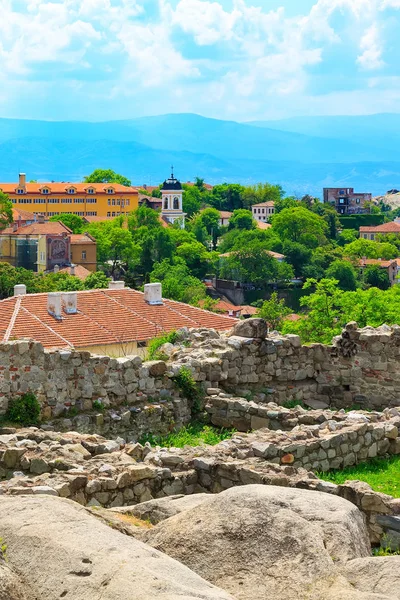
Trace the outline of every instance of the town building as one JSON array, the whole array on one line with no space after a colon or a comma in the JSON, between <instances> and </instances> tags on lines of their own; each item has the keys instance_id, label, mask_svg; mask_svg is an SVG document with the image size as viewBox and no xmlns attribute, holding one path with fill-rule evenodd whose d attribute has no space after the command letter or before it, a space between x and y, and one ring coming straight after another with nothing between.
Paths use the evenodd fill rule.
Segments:
<instances>
[{"instance_id":1,"label":"town building","mask_svg":"<svg viewBox=\"0 0 400 600\"><path fill-rule=\"evenodd\" d=\"M400 235L400 223L394 222L385 223L377 226L360 226L359 230L360 238L375 241L379 235L383 235L390 234Z\"/></svg>"},{"instance_id":2,"label":"town building","mask_svg":"<svg viewBox=\"0 0 400 600\"><path fill-rule=\"evenodd\" d=\"M365 206L366 203L372 201L372 193L358 193L354 192L354 188L323 188L323 199L324 203L328 203L335 207L336 211L340 214L345 215L360 214L369 212L369 208Z\"/></svg>"},{"instance_id":3,"label":"town building","mask_svg":"<svg viewBox=\"0 0 400 600\"><path fill-rule=\"evenodd\" d=\"M26 174L20 174L18 183L0 183L0 190L8 195L15 208L28 210L37 215L42 213L46 218L63 213L71 213L83 217L89 216L112 217L127 214L138 207L138 189L113 183L74 183L62 182L34 183L26 182Z\"/></svg>"},{"instance_id":4,"label":"town building","mask_svg":"<svg viewBox=\"0 0 400 600\"><path fill-rule=\"evenodd\" d=\"M183 189L181 183L174 177L173 166L170 178L164 181L161 191L162 197L162 203L161 214L162 218L172 224L176 221L180 221L181 228L184 228L186 213L183 212L182 204L183 200Z\"/></svg>"},{"instance_id":5,"label":"town building","mask_svg":"<svg viewBox=\"0 0 400 600\"><path fill-rule=\"evenodd\" d=\"M62 292L27 294L24 284L16 286L14 291L15 295L0 302L0 335L3 343L13 339L32 339L42 343L46 349L73 349L116 357L145 353L148 342L163 333L185 327L205 327L223 331L228 330L237 322L229 317L210 312L182 303L162 298L161 283L145 284L144 293L124 287L124 282L112 281L109 289L101 289L73 292Z\"/></svg>"},{"instance_id":6,"label":"town building","mask_svg":"<svg viewBox=\"0 0 400 600\"><path fill-rule=\"evenodd\" d=\"M387 272L391 287L392 286L399 283L398 277L400 269L400 258L388 260L378 259L368 259L364 257L359 260L359 265L361 274L367 266L376 265L383 269L387 270Z\"/></svg>"},{"instance_id":7,"label":"town building","mask_svg":"<svg viewBox=\"0 0 400 600\"><path fill-rule=\"evenodd\" d=\"M257 221L263 222L267 222L272 215L273 215L275 211L274 206L274 201L268 201L266 202L260 203L252 205L252 212L253 218Z\"/></svg>"},{"instance_id":8,"label":"town building","mask_svg":"<svg viewBox=\"0 0 400 600\"><path fill-rule=\"evenodd\" d=\"M16 267L22 267L37 272L52 271L56 265L60 267L68 266L72 263L84 265L91 272L96 271L96 240L86 233L82 234L75 234L65 225L60 221L48 222L35 222L31 224L18 226L18 222L0 232L0 262L6 262Z\"/></svg>"}]
</instances>

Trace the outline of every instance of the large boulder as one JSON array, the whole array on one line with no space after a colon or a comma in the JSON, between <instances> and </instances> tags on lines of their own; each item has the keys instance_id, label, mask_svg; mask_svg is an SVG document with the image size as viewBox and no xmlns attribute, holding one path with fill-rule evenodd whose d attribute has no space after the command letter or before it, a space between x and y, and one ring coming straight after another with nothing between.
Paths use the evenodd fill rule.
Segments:
<instances>
[{"instance_id":1,"label":"large boulder","mask_svg":"<svg viewBox=\"0 0 400 600\"><path fill-rule=\"evenodd\" d=\"M361 512L353 505L340 497L313 491L262 485L250 485L230 489L205 499L203 503L165 520L146 532L142 538L155 547L182 562L206 579L231 593L240 600L258 600L276 598L283 600L307 599L352 600L375 598L369 594L354 595L354 590L340 574L336 566L351 559L370 556L368 535Z\"/></svg>"},{"instance_id":2,"label":"large boulder","mask_svg":"<svg viewBox=\"0 0 400 600\"><path fill-rule=\"evenodd\" d=\"M86 509L71 501L51 496L34 497L30 496L12 497L2 496L0 500L0 528L2 539L7 545L7 564L19 574L26 587L35 599L57 600L61 598L73 600L93 600L98 598L104 600L229 600L233 600L229 594L216 588L181 564L137 540L119 533L89 514ZM0 596L0 600L20 600L19 596Z\"/></svg>"},{"instance_id":3,"label":"large boulder","mask_svg":"<svg viewBox=\"0 0 400 600\"><path fill-rule=\"evenodd\" d=\"M151 500L135 505L109 509L107 512L113 512L121 514L131 515L143 520L155 524L160 522L184 511L194 508L210 498L208 494L199 493L192 495L177 495Z\"/></svg>"},{"instance_id":4,"label":"large boulder","mask_svg":"<svg viewBox=\"0 0 400 600\"><path fill-rule=\"evenodd\" d=\"M385 595L392 600L400 600L400 555L392 555L394 556L373 557L356 559L347 563L343 570L343 573L352 585L361 592L373 591L373 592Z\"/></svg>"},{"instance_id":5,"label":"large boulder","mask_svg":"<svg viewBox=\"0 0 400 600\"><path fill-rule=\"evenodd\" d=\"M235 324L232 330L232 335L240 337L251 338L257 338L266 339L268 332L268 328L267 324L265 320L260 318L249 318L251 319L242 320Z\"/></svg>"},{"instance_id":6,"label":"large boulder","mask_svg":"<svg viewBox=\"0 0 400 600\"><path fill-rule=\"evenodd\" d=\"M34 599L29 590L24 590L22 583L6 563L6 549L0 558L0 600L34 600Z\"/></svg>"}]
</instances>

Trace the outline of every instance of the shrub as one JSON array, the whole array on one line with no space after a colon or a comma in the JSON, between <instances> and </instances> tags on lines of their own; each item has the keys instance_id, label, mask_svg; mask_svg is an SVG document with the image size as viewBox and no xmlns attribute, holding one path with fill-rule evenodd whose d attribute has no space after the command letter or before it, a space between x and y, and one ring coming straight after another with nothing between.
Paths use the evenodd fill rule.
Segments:
<instances>
[{"instance_id":1,"label":"shrub","mask_svg":"<svg viewBox=\"0 0 400 600\"><path fill-rule=\"evenodd\" d=\"M41 410L40 404L35 394L29 392L18 397L10 401L10 403L6 413L4 419L13 423L26 426L38 424Z\"/></svg>"},{"instance_id":2,"label":"shrub","mask_svg":"<svg viewBox=\"0 0 400 600\"><path fill-rule=\"evenodd\" d=\"M151 340L148 346L147 356L148 360L167 360L168 356L161 352L159 352L159 348L163 345L167 343L173 344L177 342L178 336L176 331L170 331L159 336Z\"/></svg>"},{"instance_id":3,"label":"shrub","mask_svg":"<svg viewBox=\"0 0 400 600\"><path fill-rule=\"evenodd\" d=\"M158 445L162 447L173 447L182 448L187 445L189 446L208 445L215 445L222 441L231 437L237 431L234 429L219 429L210 425L206 425L198 422L195 422L183 427L176 432L172 432L164 436L160 436L149 434L144 435L140 440L140 443L144 444L147 442L154 446Z\"/></svg>"},{"instance_id":4,"label":"shrub","mask_svg":"<svg viewBox=\"0 0 400 600\"><path fill-rule=\"evenodd\" d=\"M179 371L172 379L183 394L192 404L192 412L199 412L201 409L201 401L204 395L203 391L200 387L195 381L193 377L192 373L189 368L182 366Z\"/></svg>"}]
</instances>

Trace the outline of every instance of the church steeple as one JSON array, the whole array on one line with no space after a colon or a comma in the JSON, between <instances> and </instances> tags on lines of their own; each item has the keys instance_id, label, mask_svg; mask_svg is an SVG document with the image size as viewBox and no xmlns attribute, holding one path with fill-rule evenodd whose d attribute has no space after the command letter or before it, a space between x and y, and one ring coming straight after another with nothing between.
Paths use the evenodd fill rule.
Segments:
<instances>
[{"instance_id":1,"label":"church steeple","mask_svg":"<svg viewBox=\"0 0 400 600\"><path fill-rule=\"evenodd\" d=\"M169 222L173 224L176 220L180 220L182 229L184 227L184 222L186 214L183 211L182 205L183 197L183 190L180 181L175 178L173 165L171 165L171 175L169 179L165 180L161 188L162 200L162 217Z\"/></svg>"}]
</instances>

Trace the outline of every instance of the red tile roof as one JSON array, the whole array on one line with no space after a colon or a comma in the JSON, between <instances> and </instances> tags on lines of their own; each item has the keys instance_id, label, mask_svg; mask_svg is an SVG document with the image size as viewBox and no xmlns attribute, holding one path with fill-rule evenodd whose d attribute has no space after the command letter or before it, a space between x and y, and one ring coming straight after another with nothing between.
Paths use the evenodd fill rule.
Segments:
<instances>
[{"instance_id":1,"label":"red tile roof","mask_svg":"<svg viewBox=\"0 0 400 600\"><path fill-rule=\"evenodd\" d=\"M233 213L228 211L219 211L220 217L222 219L230 219Z\"/></svg>"},{"instance_id":2,"label":"red tile roof","mask_svg":"<svg viewBox=\"0 0 400 600\"><path fill-rule=\"evenodd\" d=\"M260 221L257 221L257 228L262 229L269 229L272 225L269 223L264 222Z\"/></svg>"},{"instance_id":3,"label":"red tile roof","mask_svg":"<svg viewBox=\"0 0 400 600\"><path fill-rule=\"evenodd\" d=\"M274 201L267 201L262 203L254 204L253 203L252 208L257 207L274 207Z\"/></svg>"},{"instance_id":4,"label":"red tile roof","mask_svg":"<svg viewBox=\"0 0 400 600\"><path fill-rule=\"evenodd\" d=\"M31 183L27 182L25 188L27 193L41 193L42 188L48 188L50 193L65 194L69 188L75 188L77 194L87 193L87 189L94 189L96 193L105 193L106 195L108 189L113 188L116 193L137 193L138 188L130 186L129 187L114 183L92 183L58 182L36 183ZM15 193L16 189L22 187L17 183L0 183L0 190L6 193Z\"/></svg>"},{"instance_id":5,"label":"red tile roof","mask_svg":"<svg viewBox=\"0 0 400 600\"><path fill-rule=\"evenodd\" d=\"M44 223L40 223L36 222L29 225L22 225L15 230L11 227L6 228L1 232L2 234L25 235L52 235L65 233L67 234L71 234L71 230L65 225L60 221L55 221L53 222L49 221Z\"/></svg>"},{"instance_id":6,"label":"red tile roof","mask_svg":"<svg viewBox=\"0 0 400 600\"><path fill-rule=\"evenodd\" d=\"M77 301L78 313L74 314L63 313L61 321L56 319L47 312L47 294L44 293L13 297L0 301L0 335L4 342L10 339L30 338L40 342L47 348L63 348L68 347L81 348L99 345L116 344L150 340L164 331L169 331L183 327L208 327L220 330L228 330L235 324L235 319L196 308L186 304L165 299L163 305L153 306L145 302L143 293L128 288L117 290L104 289L77 292Z\"/></svg>"},{"instance_id":7,"label":"red tile roof","mask_svg":"<svg viewBox=\"0 0 400 600\"><path fill-rule=\"evenodd\" d=\"M359 230L361 234L362 233L400 233L400 224L395 222L388 222L390 223L385 223L381 225L375 226L360 226Z\"/></svg>"},{"instance_id":8,"label":"red tile roof","mask_svg":"<svg viewBox=\"0 0 400 600\"><path fill-rule=\"evenodd\" d=\"M84 280L92 273L82 265L75 265L75 268L74 273L77 278L81 280ZM64 273L71 274L71 267L65 267L59 269L59 272Z\"/></svg>"},{"instance_id":9,"label":"red tile roof","mask_svg":"<svg viewBox=\"0 0 400 600\"><path fill-rule=\"evenodd\" d=\"M398 265L398 262L400 259L392 259L388 260L376 259L363 259L363 258L359 260L359 265L362 266L373 265L377 265L383 268L387 268L394 264Z\"/></svg>"},{"instance_id":10,"label":"red tile roof","mask_svg":"<svg viewBox=\"0 0 400 600\"><path fill-rule=\"evenodd\" d=\"M71 241L71 244L91 244L91 245L96 243L95 239L87 233L83 233L79 234L72 234L69 236Z\"/></svg>"},{"instance_id":11,"label":"red tile roof","mask_svg":"<svg viewBox=\"0 0 400 600\"><path fill-rule=\"evenodd\" d=\"M13 207L12 209L13 215L13 220L16 221L20 220L25 221L33 221L38 218L37 217L34 213L21 209L17 207Z\"/></svg>"}]
</instances>

